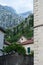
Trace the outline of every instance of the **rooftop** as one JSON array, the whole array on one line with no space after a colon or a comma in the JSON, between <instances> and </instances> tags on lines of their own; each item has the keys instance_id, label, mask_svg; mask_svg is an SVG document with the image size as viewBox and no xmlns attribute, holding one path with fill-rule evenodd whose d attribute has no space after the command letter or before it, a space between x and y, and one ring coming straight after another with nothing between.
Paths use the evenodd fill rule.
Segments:
<instances>
[{"instance_id":1,"label":"rooftop","mask_svg":"<svg viewBox=\"0 0 43 65\"><path fill-rule=\"evenodd\" d=\"M33 44L33 39L29 39L21 43L17 43L23 45Z\"/></svg>"}]
</instances>

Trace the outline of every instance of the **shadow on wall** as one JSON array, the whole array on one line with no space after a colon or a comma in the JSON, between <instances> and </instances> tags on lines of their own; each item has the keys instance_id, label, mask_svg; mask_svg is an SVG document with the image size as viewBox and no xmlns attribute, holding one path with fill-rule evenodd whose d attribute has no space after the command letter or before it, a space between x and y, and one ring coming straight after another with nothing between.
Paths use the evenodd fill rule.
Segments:
<instances>
[{"instance_id":1,"label":"shadow on wall","mask_svg":"<svg viewBox=\"0 0 43 65\"><path fill-rule=\"evenodd\" d=\"M8 55L0 56L0 65L33 65L34 59L33 55L28 55L22 56L24 55L18 55L17 53L15 54Z\"/></svg>"}]
</instances>

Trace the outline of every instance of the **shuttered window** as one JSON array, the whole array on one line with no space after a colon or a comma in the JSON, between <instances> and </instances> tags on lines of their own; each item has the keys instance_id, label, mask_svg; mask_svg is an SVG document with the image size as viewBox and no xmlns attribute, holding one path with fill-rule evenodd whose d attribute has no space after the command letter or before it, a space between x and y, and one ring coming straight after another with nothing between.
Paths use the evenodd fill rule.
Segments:
<instances>
[{"instance_id":1,"label":"shuttered window","mask_svg":"<svg viewBox=\"0 0 43 65\"><path fill-rule=\"evenodd\" d=\"M29 54L30 52L30 47L27 48L28 52Z\"/></svg>"}]
</instances>

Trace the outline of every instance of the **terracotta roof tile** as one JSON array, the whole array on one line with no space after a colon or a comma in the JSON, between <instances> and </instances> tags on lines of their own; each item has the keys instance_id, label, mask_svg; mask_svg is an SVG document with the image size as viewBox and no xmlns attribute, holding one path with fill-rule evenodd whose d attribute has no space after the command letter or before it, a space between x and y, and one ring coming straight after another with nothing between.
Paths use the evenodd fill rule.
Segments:
<instances>
[{"instance_id":1,"label":"terracotta roof tile","mask_svg":"<svg viewBox=\"0 0 43 65\"><path fill-rule=\"evenodd\" d=\"M21 45L33 44L33 40L31 39L30 39L26 41L21 43Z\"/></svg>"}]
</instances>

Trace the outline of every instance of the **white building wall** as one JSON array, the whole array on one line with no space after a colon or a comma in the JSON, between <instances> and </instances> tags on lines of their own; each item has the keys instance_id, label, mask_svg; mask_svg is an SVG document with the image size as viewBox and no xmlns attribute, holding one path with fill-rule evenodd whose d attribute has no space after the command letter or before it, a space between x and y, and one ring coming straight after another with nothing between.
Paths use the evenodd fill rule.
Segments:
<instances>
[{"instance_id":1,"label":"white building wall","mask_svg":"<svg viewBox=\"0 0 43 65\"><path fill-rule=\"evenodd\" d=\"M39 26L39 27L34 28L34 65L43 65L43 26ZM43 25L43 0L34 0L34 26Z\"/></svg>"},{"instance_id":2,"label":"white building wall","mask_svg":"<svg viewBox=\"0 0 43 65\"><path fill-rule=\"evenodd\" d=\"M22 43L28 40L23 36L22 36L18 42Z\"/></svg>"},{"instance_id":3,"label":"white building wall","mask_svg":"<svg viewBox=\"0 0 43 65\"><path fill-rule=\"evenodd\" d=\"M28 47L30 47L30 52L34 50L33 44L29 44L27 45L23 45L23 46L26 50L26 54L28 54Z\"/></svg>"},{"instance_id":4,"label":"white building wall","mask_svg":"<svg viewBox=\"0 0 43 65\"><path fill-rule=\"evenodd\" d=\"M4 33L0 31L0 49L2 49L4 44ZM0 55L2 55L2 52L0 50Z\"/></svg>"}]
</instances>

